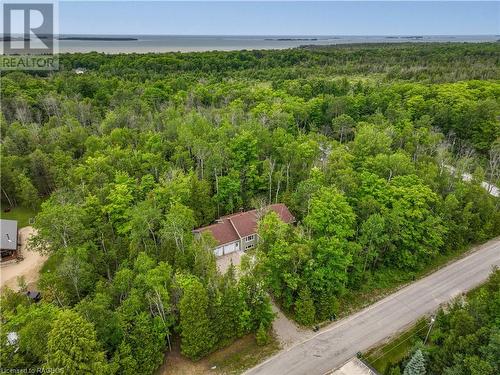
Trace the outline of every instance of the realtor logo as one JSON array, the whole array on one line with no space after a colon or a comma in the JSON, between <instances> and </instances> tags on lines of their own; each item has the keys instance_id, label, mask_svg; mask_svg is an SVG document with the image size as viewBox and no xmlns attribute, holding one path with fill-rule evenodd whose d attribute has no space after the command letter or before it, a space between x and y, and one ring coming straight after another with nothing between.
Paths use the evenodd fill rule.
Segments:
<instances>
[{"instance_id":1,"label":"realtor logo","mask_svg":"<svg viewBox=\"0 0 500 375\"><path fill-rule=\"evenodd\" d=\"M23 69L24 70L51 70L57 68L55 57L57 44L56 35L55 9L57 4L48 0L41 2L37 2L33 0L29 3L12 0L4 0L2 7L3 32L2 43L2 53L0 69L9 70Z\"/></svg>"}]
</instances>

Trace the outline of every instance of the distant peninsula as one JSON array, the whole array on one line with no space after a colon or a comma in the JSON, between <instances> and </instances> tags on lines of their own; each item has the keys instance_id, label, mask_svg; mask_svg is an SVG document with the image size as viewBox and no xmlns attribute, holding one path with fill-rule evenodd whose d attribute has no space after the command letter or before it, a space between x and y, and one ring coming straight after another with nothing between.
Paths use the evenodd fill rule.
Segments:
<instances>
[{"instance_id":1,"label":"distant peninsula","mask_svg":"<svg viewBox=\"0 0 500 375\"><path fill-rule=\"evenodd\" d=\"M139 38L127 37L95 37L77 36L74 36L70 37L60 37L57 39L62 40L68 40L79 41L77 40L84 41L137 41L138 39Z\"/></svg>"},{"instance_id":2,"label":"distant peninsula","mask_svg":"<svg viewBox=\"0 0 500 375\"><path fill-rule=\"evenodd\" d=\"M269 41L315 41L319 39L317 38L267 38L264 40Z\"/></svg>"}]
</instances>

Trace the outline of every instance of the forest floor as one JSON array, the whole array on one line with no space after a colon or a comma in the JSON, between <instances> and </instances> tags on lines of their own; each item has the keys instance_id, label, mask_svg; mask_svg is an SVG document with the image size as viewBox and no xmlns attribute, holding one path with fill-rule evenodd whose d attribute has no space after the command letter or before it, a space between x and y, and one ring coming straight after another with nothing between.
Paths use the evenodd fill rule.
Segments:
<instances>
[{"instance_id":1,"label":"forest floor","mask_svg":"<svg viewBox=\"0 0 500 375\"><path fill-rule=\"evenodd\" d=\"M250 334L236 340L232 344L213 353L197 361L192 361L183 356L180 352L179 340L175 340L176 343L164 362L157 372L157 375L191 375L214 374L214 375L239 374L246 369L256 365L277 352L280 348L278 341L273 336L267 345L261 346L257 346L254 334Z\"/></svg>"},{"instance_id":2,"label":"forest floor","mask_svg":"<svg viewBox=\"0 0 500 375\"><path fill-rule=\"evenodd\" d=\"M27 241L34 232L34 229L30 226L19 229L20 253L24 259L19 262L12 261L1 265L0 270L0 288L9 287L14 290L18 290L18 277L24 276L28 289L34 289L38 280L39 272L43 265L47 257L39 254L38 252L27 249Z\"/></svg>"}]
</instances>

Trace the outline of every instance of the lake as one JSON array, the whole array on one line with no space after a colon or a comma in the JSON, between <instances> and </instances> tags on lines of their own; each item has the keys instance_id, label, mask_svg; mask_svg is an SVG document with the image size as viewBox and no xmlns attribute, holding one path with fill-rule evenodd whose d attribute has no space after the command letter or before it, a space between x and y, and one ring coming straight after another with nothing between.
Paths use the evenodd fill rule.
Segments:
<instances>
[{"instance_id":1,"label":"lake","mask_svg":"<svg viewBox=\"0 0 500 375\"><path fill-rule=\"evenodd\" d=\"M186 52L220 50L219 51L265 49L284 49L297 47L305 45L328 45L358 43L442 42L492 42L498 40L500 36L393 36L389 37L385 36L170 36L116 35L112 36L104 35L64 35L65 40L59 40L59 51L63 53L86 52L94 51L112 54L121 53L176 52ZM123 38L121 41L116 38Z\"/></svg>"}]
</instances>

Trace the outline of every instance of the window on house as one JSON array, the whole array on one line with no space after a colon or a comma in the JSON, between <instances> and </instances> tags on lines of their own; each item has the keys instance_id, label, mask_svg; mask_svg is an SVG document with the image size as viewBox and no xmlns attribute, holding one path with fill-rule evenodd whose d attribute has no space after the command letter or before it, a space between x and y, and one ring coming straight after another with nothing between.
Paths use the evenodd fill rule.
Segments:
<instances>
[{"instance_id":1,"label":"window on house","mask_svg":"<svg viewBox=\"0 0 500 375\"><path fill-rule=\"evenodd\" d=\"M254 240L255 235L249 235L248 237L247 235L246 241L250 241Z\"/></svg>"}]
</instances>

